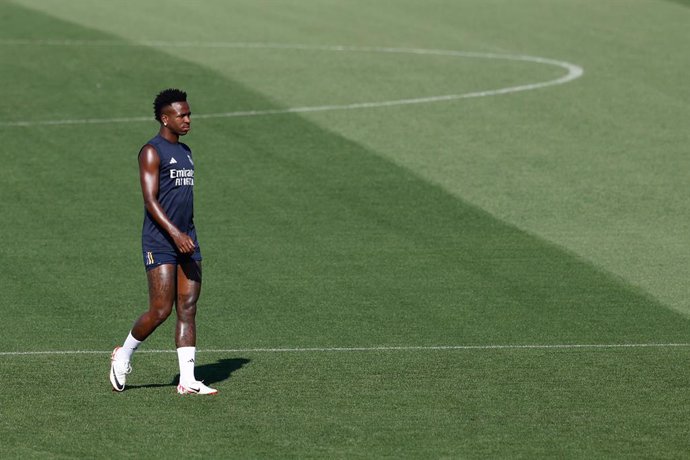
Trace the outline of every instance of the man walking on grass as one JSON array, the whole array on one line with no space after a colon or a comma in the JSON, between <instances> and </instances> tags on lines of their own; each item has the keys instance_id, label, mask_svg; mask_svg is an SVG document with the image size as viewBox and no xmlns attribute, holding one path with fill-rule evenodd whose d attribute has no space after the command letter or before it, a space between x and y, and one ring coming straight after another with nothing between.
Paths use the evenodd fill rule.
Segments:
<instances>
[{"instance_id":1,"label":"man walking on grass","mask_svg":"<svg viewBox=\"0 0 690 460\"><path fill-rule=\"evenodd\" d=\"M160 123L159 134L140 149L138 158L141 184L145 207L142 241L143 258L148 280L149 309L136 320L122 347L116 347L111 356L110 380L114 391L124 391L126 378L131 371L130 361L135 350L153 331L167 319L175 304L177 317L175 336L180 372L180 380L176 390L181 394L217 394L216 390L205 385L195 378L196 326L195 317L201 286L201 253L197 239L193 218L194 165L190 148L178 139L189 132L191 112L185 92L175 89L168 89L159 93L154 102L155 119Z\"/></svg>"}]
</instances>

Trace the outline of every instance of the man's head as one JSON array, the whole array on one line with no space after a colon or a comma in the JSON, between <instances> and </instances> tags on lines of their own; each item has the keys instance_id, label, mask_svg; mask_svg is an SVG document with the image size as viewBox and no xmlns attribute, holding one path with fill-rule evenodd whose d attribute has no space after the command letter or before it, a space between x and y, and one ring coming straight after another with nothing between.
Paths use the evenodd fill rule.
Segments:
<instances>
[{"instance_id":1,"label":"man's head","mask_svg":"<svg viewBox=\"0 0 690 460\"><path fill-rule=\"evenodd\" d=\"M187 94L183 91L173 88L164 90L159 93L154 101L154 113L155 119L168 129L179 136L187 134L190 128L190 120L191 112L187 100Z\"/></svg>"}]
</instances>

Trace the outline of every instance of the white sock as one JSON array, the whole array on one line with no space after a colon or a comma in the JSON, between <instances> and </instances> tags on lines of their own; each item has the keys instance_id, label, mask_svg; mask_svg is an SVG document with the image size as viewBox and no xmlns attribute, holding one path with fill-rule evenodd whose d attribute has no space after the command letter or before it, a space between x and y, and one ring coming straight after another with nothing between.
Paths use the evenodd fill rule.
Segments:
<instances>
[{"instance_id":1,"label":"white sock","mask_svg":"<svg viewBox=\"0 0 690 460\"><path fill-rule=\"evenodd\" d=\"M136 339L132 336L131 330L123 345L116 354L116 358L119 360L130 361L133 354L137 349L142 342Z\"/></svg>"},{"instance_id":2,"label":"white sock","mask_svg":"<svg viewBox=\"0 0 690 460\"><path fill-rule=\"evenodd\" d=\"M194 373L196 347L179 347L177 350L180 373L180 383L187 383L196 381Z\"/></svg>"}]
</instances>

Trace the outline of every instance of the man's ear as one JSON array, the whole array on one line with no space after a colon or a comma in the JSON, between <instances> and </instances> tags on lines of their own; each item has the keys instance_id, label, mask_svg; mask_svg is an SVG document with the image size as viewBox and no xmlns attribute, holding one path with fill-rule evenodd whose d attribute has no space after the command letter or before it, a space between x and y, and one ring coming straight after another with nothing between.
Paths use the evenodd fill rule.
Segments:
<instances>
[{"instance_id":1,"label":"man's ear","mask_svg":"<svg viewBox=\"0 0 690 460\"><path fill-rule=\"evenodd\" d=\"M167 126L168 120L168 116L165 114L161 114L161 118L160 116L161 121L164 126Z\"/></svg>"}]
</instances>

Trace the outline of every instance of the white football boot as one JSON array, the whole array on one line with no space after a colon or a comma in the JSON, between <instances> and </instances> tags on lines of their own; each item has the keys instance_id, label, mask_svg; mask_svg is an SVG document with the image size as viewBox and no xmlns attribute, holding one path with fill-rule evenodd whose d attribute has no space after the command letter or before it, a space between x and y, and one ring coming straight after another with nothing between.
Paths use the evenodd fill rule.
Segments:
<instances>
[{"instance_id":1,"label":"white football boot","mask_svg":"<svg viewBox=\"0 0 690 460\"><path fill-rule=\"evenodd\" d=\"M218 391L205 385L199 381L191 381L193 382L180 383L177 387L177 392L180 394L187 394L210 395L214 395L218 393Z\"/></svg>"},{"instance_id":2,"label":"white football boot","mask_svg":"<svg viewBox=\"0 0 690 460\"><path fill-rule=\"evenodd\" d=\"M110 381L114 391L120 392L124 390L126 381L126 376L130 373L132 369L129 361L120 360L116 359L117 351L122 347L116 347L112 353L111 358Z\"/></svg>"}]
</instances>

